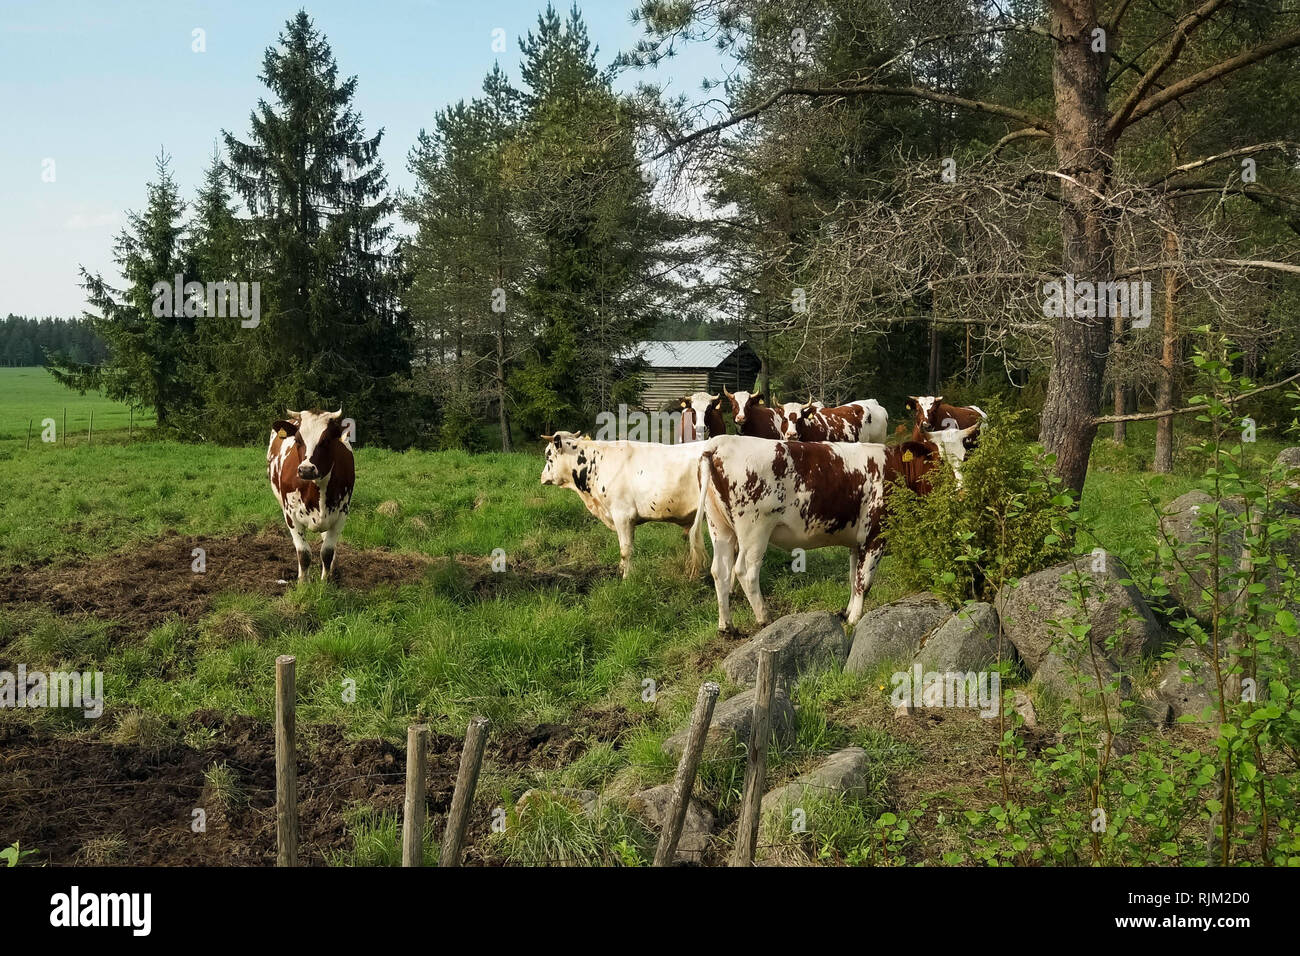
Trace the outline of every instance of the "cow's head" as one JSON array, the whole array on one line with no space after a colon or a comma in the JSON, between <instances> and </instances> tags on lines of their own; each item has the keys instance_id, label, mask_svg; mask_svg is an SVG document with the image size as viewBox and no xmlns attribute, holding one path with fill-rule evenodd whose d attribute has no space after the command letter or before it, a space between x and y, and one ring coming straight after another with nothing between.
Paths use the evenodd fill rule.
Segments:
<instances>
[{"instance_id":1,"label":"cow's head","mask_svg":"<svg viewBox=\"0 0 1300 956\"><path fill-rule=\"evenodd\" d=\"M962 487L961 464L966 459L967 455L976 445L980 422L963 429L947 428L926 432L926 439L938 448L940 456L951 463L958 488Z\"/></svg>"},{"instance_id":2,"label":"cow's head","mask_svg":"<svg viewBox=\"0 0 1300 956\"><path fill-rule=\"evenodd\" d=\"M319 484L328 479L333 465L333 456L336 443L343 441L342 408L334 412L323 412L312 410L298 411L288 410L288 419L274 422L272 428L286 441L293 441L299 449L300 461L297 472L300 479Z\"/></svg>"},{"instance_id":3,"label":"cow's head","mask_svg":"<svg viewBox=\"0 0 1300 956\"><path fill-rule=\"evenodd\" d=\"M724 394L731 404L733 418L737 425L743 425L748 414L754 409L760 407L766 407L766 397L760 392L737 391L733 393L726 390L724 385Z\"/></svg>"},{"instance_id":4,"label":"cow's head","mask_svg":"<svg viewBox=\"0 0 1300 956\"><path fill-rule=\"evenodd\" d=\"M798 439L798 426L807 413L807 406L798 402L786 402L777 407L780 419L779 427L781 436L789 441Z\"/></svg>"},{"instance_id":5,"label":"cow's head","mask_svg":"<svg viewBox=\"0 0 1300 956\"><path fill-rule=\"evenodd\" d=\"M943 396L909 396L905 404L905 409L913 415L915 424L927 431L955 426L957 422L945 423L938 412L943 402Z\"/></svg>"},{"instance_id":6,"label":"cow's head","mask_svg":"<svg viewBox=\"0 0 1300 956\"><path fill-rule=\"evenodd\" d=\"M551 435L540 436L547 444L545 455L545 465L540 477L540 484L562 487L578 487L584 491L586 468L588 462L582 446L589 440L585 436L565 431L559 431ZM582 477L582 484L577 480L580 473Z\"/></svg>"},{"instance_id":7,"label":"cow's head","mask_svg":"<svg viewBox=\"0 0 1300 956\"><path fill-rule=\"evenodd\" d=\"M682 431L686 434L693 434L696 439L708 438L705 421L707 412L711 407L721 412L722 395L709 395L701 390L683 398L678 401L685 427Z\"/></svg>"}]
</instances>

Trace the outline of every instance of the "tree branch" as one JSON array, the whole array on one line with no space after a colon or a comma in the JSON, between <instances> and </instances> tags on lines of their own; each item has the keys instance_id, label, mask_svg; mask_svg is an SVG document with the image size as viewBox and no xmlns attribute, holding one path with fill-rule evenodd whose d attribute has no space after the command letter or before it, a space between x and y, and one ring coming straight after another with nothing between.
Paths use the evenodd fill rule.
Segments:
<instances>
[{"instance_id":1,"label":"tree branch","mask_svg":"<svg viewBox=\"0 0 1300 956\"><path fill-rule=\"evenodd\" d=\"M1226 0L1206 0L1201 6L1192 11L1179 21L1169 44L1157 62L1143 74L1108 124L1108 129L1113 133L1125 127L1137 106L1150 91L1164 71L1177 60L1191 33L1206 21Z\"/></svg>"},{"instance_id":2,"label":"tree branch","mask_svg":"<svg viewBox=\"0 0 1300 956\"><path fill-rule=\"evenodd\" d=\"M1261 61L1275 54L1300 45L1300 29L1223 61L1171 85L1163 91L1151 95L1133 108L1121 124L1118 113L1108 124L1108 130L1114 139L1125 128L1167 105L1237 70Z\"/></svg>"},{"instance_id":3,"label":"tree branch","mask_svg":"<svg viewBox=\"0 0 1300 956\"><path fill-rule=\"evenodd\" d=\"M1176 270L1189 265L1214 265L1241 268L1251 268L1266 269L1291 274L1300 275L1300 265L1290 263L1267 260L1256 260L1221 258L1202 258L1161 262L1135 267L1114 273L1113 278L1117 279L1133 275L1139 275L1147 272L1165 270Z\"/></svg>"},{"instance_id":4,"label":"tree branch","mask_svg":"<svg viewBox=\"0 0 1300 956\"><path fill-rule=\"evenodd\" d=\"M1206 411L1209 407L1208 403L1180 408L1147 413L1137 413L1121 415L1110 415L1093 417L1092 422L1096 424L1151 420L1170 417L1200 411ZM1300 372L1278 382L1251 390L1235 397L1234 402L1258 394L1279 388L1300 378Z\"/></svg>"},{"instance_id":5,"label":"tree branch","mask_svg":"<svg viewBox=\"0 0 1300 956\"><path fill-rule=\"evenodd\" d=\"M1149 187L1156 187L1172 178L1183 173L1192 171L1225 159L1247 156L1260 152L1276 150L1300 149L1300 143L1283 140L1236 148L1175 167L1164 175L1148 184Z\"/></svg>"},{"instance_id":6,"label":"tree branch","mask_svg":"<svg viewBox=\"0 0 1300 956\"><path fill-rule=\"evenodd\" d=\"M871 95L918 98L1011 119L1048 134L1054 133L1054 127L1050 122L1025 111L995 103L958 96L915 86L895 87L878 84L858 84L839 87L789 87L776 91L754 106L674 140L653 156L651 160L661 158L703 137L726 129L756 117L784 98L793 97L819 98Z\"/></svg>"}]
</instances>

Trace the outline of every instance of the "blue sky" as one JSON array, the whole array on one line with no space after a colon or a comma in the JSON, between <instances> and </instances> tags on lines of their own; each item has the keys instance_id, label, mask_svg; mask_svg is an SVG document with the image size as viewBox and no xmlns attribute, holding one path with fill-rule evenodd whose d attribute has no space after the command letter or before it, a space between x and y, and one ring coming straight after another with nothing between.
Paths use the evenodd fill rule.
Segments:
<instances>
[{"instance_id":1,"label":"blue sky","mask_svg":"<svg viewBox=\"0 0 1300 956\"><path fill-rule=\"evenodd\" d=\"M331 43L341 74L359 77L356 102L368 132L384 127L382 157L392 188L410 186L405 159L421 128L431 126L434 113L449 103L475 95L496 58L518 83L518 38L532 28L546 0L293 0L111 2L107 0L0 0L0 105L5 143L0 152L0 314L77 315L86 307L78 281L78 264L116 279L111 260L112 237L124 226L126 210L142 208L158 149L166 148L186 199L192 198L221 128L244 136L250 111L266 92L257 78L265 48L274 43L285 21L304 6ZM628 19L635 0L591 0L580 5L603 67L640 37L641 27ZM717 53L697 45L653 72L625 73L617 83L626 90L647 78L698 97L702 78L717 75ZM492 31L498 27L507 33L506 53L492 52ZM206 52L193 52L194 29L205 30Z\"/></svg>"}]
</instances>

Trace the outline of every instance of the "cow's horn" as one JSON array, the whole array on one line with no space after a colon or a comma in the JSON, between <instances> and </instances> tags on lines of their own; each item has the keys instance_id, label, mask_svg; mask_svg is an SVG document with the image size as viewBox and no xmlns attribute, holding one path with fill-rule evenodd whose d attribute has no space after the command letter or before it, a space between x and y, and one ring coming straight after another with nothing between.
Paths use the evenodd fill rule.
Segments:
<instances>
[{"instance_id":1,"label":"cow's horn","mask_svg":"<svg viewBox=\"0 0 1300 956\"><path fill-rule=\"evenodd\" d=\"M554 438L554 434L550 435L543 434L538 436L543 440L549 442Z\"/></svg>"},{"instance_id":2,"label":"cow's horn","mask_svg":"<svg viewBox=\"0 0 1300 956\"><path fill-rule=\"evenodd\" d=\"M730 399L734 397L734 393L730 392L724 384L723 394Z\"/></svg>"},{"instance_id":3,"label":"cow's horn","mask_svg":"<svg viewBox=\"0 0 1300 956\"><path fill-rule=\"evenodd\" d=\"M341 407L336 411L329 414L329 418L334 419L340 419L342 415L342 409Z\"/></svg>"}]
</instances>

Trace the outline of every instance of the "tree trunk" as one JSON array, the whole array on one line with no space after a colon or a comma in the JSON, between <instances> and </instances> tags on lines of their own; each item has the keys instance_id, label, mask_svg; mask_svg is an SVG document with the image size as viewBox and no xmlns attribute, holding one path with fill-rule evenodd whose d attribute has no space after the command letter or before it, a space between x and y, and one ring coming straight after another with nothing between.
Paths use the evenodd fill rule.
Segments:
<instances>
[{"instance_id":1,"label":"tree trunk","mask_svg":"<svg viewBox=\"0 0 1300 956\"><path fill-rule=\"evenodd\" d=\"M941 370L940 366L941 358L941 343L937 323L932 323L930 334L930 346L928 384L928 394L937 396L940 385Z\"/></svg>"},{"instance_id":2,"label":"tree trunk","mask_svg":"<svg viewBox=\"0 0 1300 956\"><path fill-rule=\"evenodd\" d=\"M1053 72L1057 128L1055 139L1059 169L1072 177L1061 184L1061 214L1064 271L1089 282L1110 281L1113 272L1112 216L1094 194L1106 195L1111 171L1111 142L1106 130L1108 114L1104 81L1107 55L1091 50L1091 30L1098 24L1094 0L1051 0L1051 31L1063 39L1055 45ZM1103 397L1103 379L1111 331L1106 317L1066 315L1058 319L1053 338L1053 363L1040 425L1040 440L1048 452L1056 455L1056 472L1066 486L1080 493L1085 481L1090 450L1097 428L1093 421Z\"/></svg>"},{"instance_id":3,"label":"tree trunk","mask_svg":"<svg viewBox=\"0 0 1300 956\"><path fill-rule=\"evenodd\" d=\"M1114 342L1112 365L1114 372L1113 401L1113 412L1117 415L1127 414L1127 391L1121 380L1124 324L1126 320L1121 309L1117 309L1112 322L1112 331ZM1118 421L1113 423L1112 439L1116 444L1123 445L1126 439L1126 422Z\"/></svg>"},{"instance_id":4,"label":"tree trunk","mask_svg":"<svg viewBox=\"0 0 1300 956\"><path fill-rule=\"evenodd\" d=\"M513 451L510 422L507 406L505 360L505 340L504 313L496 329L496 368L495 383L502 451L507 452Z\"/></svg>"},{"instance_id":5,"label":"tree trunk","mask_svg":"<svg viewBox=\"0 0 1300 956\"><path fill-rule=\"evenodd\" d=\"M1164 274L1165 302L1162 336L1162 352L1158 372L1156 405L1158 412L1175 408L1177 400L1175 382L1178 353L1178 334L1175 311L1175 302L1178 285L1174 269L1166 269ZM1173 472L1173 445L1174 415L1157 419L1153 470L1157 473L1168 474ZM1167 232L1164 239L1164 259L1172 262L1179 252L1175 233Z\"/></svg>"}]
</instances>

